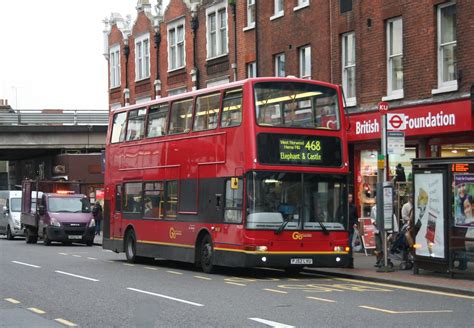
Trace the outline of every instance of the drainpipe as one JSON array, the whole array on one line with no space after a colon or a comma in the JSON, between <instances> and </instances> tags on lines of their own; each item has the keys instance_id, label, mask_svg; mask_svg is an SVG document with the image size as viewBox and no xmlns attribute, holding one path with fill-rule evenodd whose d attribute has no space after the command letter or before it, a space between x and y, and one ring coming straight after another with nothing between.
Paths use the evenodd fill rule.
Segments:
<instances>
[{"instance_id":1,"label":"drainpipe","mask_svg":"<svg viewBox=\"0 0 474 328\"><path fill-rule=\"evenodd\" d=\"M255 46L256 62L256 77L258 77L260 76L259 71L260 73L259 56L259 33L258 24L259 20L258 9L258 1L255 1Z\"/></svg>"},{"instance_id":2,"label":"drainpipe","mask_svg":"<svg viewBox=\"0 0 474 328\"><path fill-rule=\"evenodd\" d=\"M128 106L130 101L130 94L128 80L128 62L129 58L130 50L128 43L128 39L127 37L124 41L124 45L125 65L125 88L123 92L124 94L124 106Z\"/></svg>"},{"instance_id":3,"label":"drainpipe","mask_svg":"<svg viewBox=\"0 0 474 328\"><path fill-rule=\"evenodd\" d=\"M197 11L195 7L194 6L191 15L192 15L191 22L191 26L193 38L193 68L191 71L191 79L193 83L193 90L199 89L199 70L197 66L197 61L196 56L197 58L196 42L197 30L199 26L199 21L197 15Z\"/></svg>"},{"instance_id":4,"label":"drainpipe","mask_svg":"<svg viewBox=\"0 0 474 328\"><path fill-rule=\"evenodd\" d=\"M234 27L234 61L231 66L232 66L233 74L233 80L237 82L237 66L238 68L237 61L237 31L236 12L236 5L235 1L231 3L230 4L232 10Z\"/></svg>"}]
</instances>

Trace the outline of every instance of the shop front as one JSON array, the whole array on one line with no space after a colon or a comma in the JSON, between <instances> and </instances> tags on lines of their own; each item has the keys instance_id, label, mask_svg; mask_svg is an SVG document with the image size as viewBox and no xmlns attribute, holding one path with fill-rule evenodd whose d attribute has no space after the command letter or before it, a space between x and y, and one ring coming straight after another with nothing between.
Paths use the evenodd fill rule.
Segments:
<instances>
[{"instance_id":1,"label":"shop front","mask_svg":"<svg viewBox=\"0 0 474 328\"><path fill-rule=\"evenodd\" d=\"M412 159L418 158L474 156L474 124L472 104L471 99L464 99L454 101L401 108L387 111L391 114L400 114L403 119L402 125L405 136L403 153L392 154L387 156L387 180L395 182L396 196L395 213L397 214L410 193L413 179ZM350 116L349 140L351 153L351 164L354 175L354 192L360 218L370 216L371 209L375 204L375 195L377 176L377 161L381 145L381 112L369 112ZM404 171L403 176L397 176L397 166L402 167Z\"/></svg>"}]
</instances>

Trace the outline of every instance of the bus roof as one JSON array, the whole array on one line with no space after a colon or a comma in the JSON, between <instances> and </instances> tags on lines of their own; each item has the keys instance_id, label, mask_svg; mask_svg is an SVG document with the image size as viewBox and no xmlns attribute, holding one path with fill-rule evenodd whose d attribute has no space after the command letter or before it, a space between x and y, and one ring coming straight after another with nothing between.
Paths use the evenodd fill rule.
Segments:
<instances>
[{"instance_id":1,"label":"bus roof","mask_svg":"<svg viewBox=\"0 0 474 328\"><path fill-rule=\"evenodd\" d=\"M178 99L186 98L221 90L224 89L230 89L242 86L248 83L252 84L258 82L273 82L277 81L286 82L290 81L295 82L309 83L313 83L331 88L339 88L339 85L329 83L315 80L304 79L292 76L288 76L286 77L262 77L250 78L246 79L219 85L178 94L176 95L154 99L139 104L135 104L127 106L111 109L111 113L130 109L141 108L154 104L162 102L169 102Z\"/></svg>"}]
</instances>

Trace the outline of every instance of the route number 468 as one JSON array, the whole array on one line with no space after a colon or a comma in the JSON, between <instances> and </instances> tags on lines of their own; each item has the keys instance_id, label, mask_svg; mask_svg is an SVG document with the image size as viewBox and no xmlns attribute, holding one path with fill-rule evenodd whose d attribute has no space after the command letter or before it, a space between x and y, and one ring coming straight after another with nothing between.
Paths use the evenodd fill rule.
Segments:
<instances>
[{"instance_id":1,"label":"route number 468","mask_svg":"<svg viewBox=\"0 0 474 328\"><path fill-rule=\"evenodd\" d=\"M316 141L312 140L314 141L308 141L305 146L306 149L310 151L319 151L321 150L321 146L320 141Z\"/></svg>"}]
</instances>

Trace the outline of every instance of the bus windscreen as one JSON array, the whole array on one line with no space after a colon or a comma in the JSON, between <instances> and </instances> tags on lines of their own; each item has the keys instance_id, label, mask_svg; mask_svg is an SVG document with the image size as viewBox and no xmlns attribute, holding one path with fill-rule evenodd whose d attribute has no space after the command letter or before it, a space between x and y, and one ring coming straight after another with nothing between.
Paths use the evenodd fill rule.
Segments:
<instances>
[{"instance_id":1,"label":"bus windscreen","mask_svg":"<svg viewBox=\"0 0 474 328\"><path fill-rule=\"evenodd\" d=\"M262 82L256 83L254 87L257 124L261 126L290 127L288 128L311 128L318 129L339 130L341 125L339 115L338 97L337 90L329 87L307 83L295 82L283 82Z\"/></svg>"}]
</instances>

